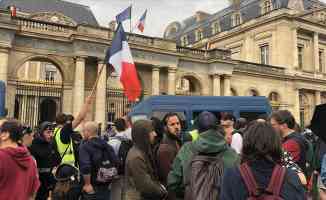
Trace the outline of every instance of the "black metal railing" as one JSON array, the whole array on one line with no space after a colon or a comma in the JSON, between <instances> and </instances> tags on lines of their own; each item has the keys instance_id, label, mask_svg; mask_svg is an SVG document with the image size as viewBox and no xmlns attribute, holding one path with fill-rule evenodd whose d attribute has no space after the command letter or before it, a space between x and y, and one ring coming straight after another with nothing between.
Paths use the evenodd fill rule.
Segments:
<instances>
[{"instance_id":1,"label":"black metal railing","mask_svg":"<svg viewBox=\"0 0 326 200\"><path fill-rule=\"evenodd\" d=\"M134 105L137 103L128 101L127 97L124 95L124 91L121 89L112 89L112 88L107 90L107 102L106 109L107 117L107 121L113 122L116 119L124 116L129 112L130 112Z\"/></svg>"},{"instance_id":2,"label":"black metal railing","mask_svg":"<svg viewBox=\"0 0 326 200\"><path fill-rule=\"evenodd\" d=\"M16 81L16 89L15 102L14 117L18 119L23 123L32 127L36 127L40 122L45 121L54 121L56 114L62 110L62 105L63 87L62 83L55 82L51 81Z\"/></svg>"}]
</instances>

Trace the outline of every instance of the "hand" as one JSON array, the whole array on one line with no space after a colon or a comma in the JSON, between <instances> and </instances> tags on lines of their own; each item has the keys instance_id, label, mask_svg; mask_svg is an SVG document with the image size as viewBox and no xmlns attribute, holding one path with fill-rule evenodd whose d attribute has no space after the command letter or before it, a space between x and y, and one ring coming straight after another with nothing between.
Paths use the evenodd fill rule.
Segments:
<instances>
[{"instance_id":1,"label":"hand","mask_svg":"<svg viewBox=\"0 0 326 200\"><path fill-rule=\"evenodd\" d=\"M91 95L87 97L85 101L86 104L91 104L92 103L94 99L94 95Z\"/></svg>"},{"instance_id":2,"label":"hand","mask_svg":"<svg viewBox=\"0 0 326 200\"><path fill-rule=\"evenodd\" d=\"M88 194L96 193L95 192L93 186L90 184L86 185L83 186L83 191L87 193Z\"/></svg>"}]
</instances>

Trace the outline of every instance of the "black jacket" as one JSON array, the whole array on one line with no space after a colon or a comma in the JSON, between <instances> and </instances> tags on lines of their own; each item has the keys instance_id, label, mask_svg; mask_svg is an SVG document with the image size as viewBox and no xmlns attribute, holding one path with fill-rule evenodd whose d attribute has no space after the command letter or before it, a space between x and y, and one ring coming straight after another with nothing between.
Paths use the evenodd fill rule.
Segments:
<instances>
[{"instance_id":1,"label":"black jacket","mask_svg":"<svg viewBox=\"0 0 326 200\"><path fill-rule=\"evenodd\" d=\"M54 145L51 141L50 143L46 141L41 137L38 137L34 139L30 148L30 151L37 163L37 167L40 169L41 168L52 168L57 165L58 157L59 156L55 150Z\"/></svg>"},{"instance_id":2,"label":"black jacket","mask_svg":"<svg viewBox=\"0 0 326 200\"><path fill-rule=\"evenodd\" d=\"M102 159L103 152L104 152L108 153L111 161L118 167L118 159L115 154L113 148L109 145L102 139L97 137L86 141L83 141L81 145L80 144L79 155L80 159L79 161L81 174L84 175L91 175L91 180L92 184L96 184L96 180L95 182L97 171L99 166L97 165Z\"/></svg>"},{"instance_id":3,"label":"black jacket","mask_svg":"<svg viewBox=\"0 0 326 200\"><path fill-rule=\"evenodd\" d=\"M240 174L238 167L236 167L227 170L224 174L222 186L221 190L220 199L227 200L246 200L248 197L248 193L247 188ZM305 200L305 193L304 188L299 179L297 175L294 171L287 169L282 188L281 189L281 197L285 200ZM258 185L263 188L267 188L269 182L272 174L273 168L276 165L268 161L257 161L248 163Z\"/></svg>"}]
</instances>

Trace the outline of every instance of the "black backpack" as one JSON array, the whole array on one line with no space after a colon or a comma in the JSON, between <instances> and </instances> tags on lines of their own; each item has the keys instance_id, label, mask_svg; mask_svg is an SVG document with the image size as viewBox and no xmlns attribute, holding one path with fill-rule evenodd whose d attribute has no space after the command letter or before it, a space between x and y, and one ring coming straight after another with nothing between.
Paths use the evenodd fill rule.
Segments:
<instances>
[{"instance_id":1,"label":"black backpack","mask_svg":"<svg viewBox=\"0 0 326 200\"><path fill-rule=\"evenodd\" d=\"M118 169L119 175L123 175L125 172L125 168L126 160L129 150L132 148L133 144L132 140L129 139L124 137L120 137L116 136L116 137L111 138L111 140L115 140L115 139L120 141L121 142L119 147L118 156L117 154L119 161L119 167Z\"/></svg>"},{"instance_id":2,"label":"black backpack","mask_svg":"<svg viewBox=\"0 0 326 200\"><path fill-rule=\"evenodd\" d=\"M216 155L200 154L196 153L191 160L188 168L188 172L185 176L185 199L190 200L214 200L218 199L220 192L224 170L224 164L222 156L224 152L221 152Z\"/></svg>"},{"instance_id":3,"label":"black backpack","mask_svg":"<svg viewBox=\"0 0 326 200\"><path fill-rule=\"evenodd\" d=\"M98 184L104 184L106 185L112 183L112 181L119 178L118 173L118 167L119 165L114 158L115 157L113 149L108 145L107 147L102 148L102 154L101 159L96 162L94 161L96 168L95 166L96 171L92 175L92 179Z\"/></svg>"}]
</instances>

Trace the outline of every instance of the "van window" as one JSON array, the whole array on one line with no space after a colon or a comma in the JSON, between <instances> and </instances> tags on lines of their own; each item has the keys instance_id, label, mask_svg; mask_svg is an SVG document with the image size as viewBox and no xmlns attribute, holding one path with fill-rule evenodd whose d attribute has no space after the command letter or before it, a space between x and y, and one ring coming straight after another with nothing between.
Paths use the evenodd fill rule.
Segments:
<instances>
[{"instance_id":1,"label":"van window","mask_svg":"<svg viewBox=\"0 0 326 200\"><path fill-rule=\"evenodd\" d=\"M232 113L231 114L234 112L230 111L214 111L205 110L201 111L193 111L192 120L193 120L197 119L200 113L204 111L207 111L213 113L216 117L219 123L220 121L222 116L228 113Z\"/></svg>"},{"instance_id":2,"label":"van window","mask_svg":"<svg viewBox=\"0 0 326 200\"><path fill-rule=\"evenodd\" d=\"M159 120L163 120L164 117L167 113L172 112L178 114L178 116L179 116L181 120L182 130L186 130L187 128L186 118L186 114L185 111L153 111L152 113L152 117L155 117L159 119Z\"/></svg>"},{"instance_id":3,"label":"van window","mask_svg":"<svg viewBox=\"0 0 326 200\"><path fill-rule=\"evenodd\" d=\"M257 111L259 112L240 112L240 117L243 118L247 119L248 122L258 119L258 117L260 117L262 115L267 115L266 112L261 112Z\"/></svg>"}]
</instances>

